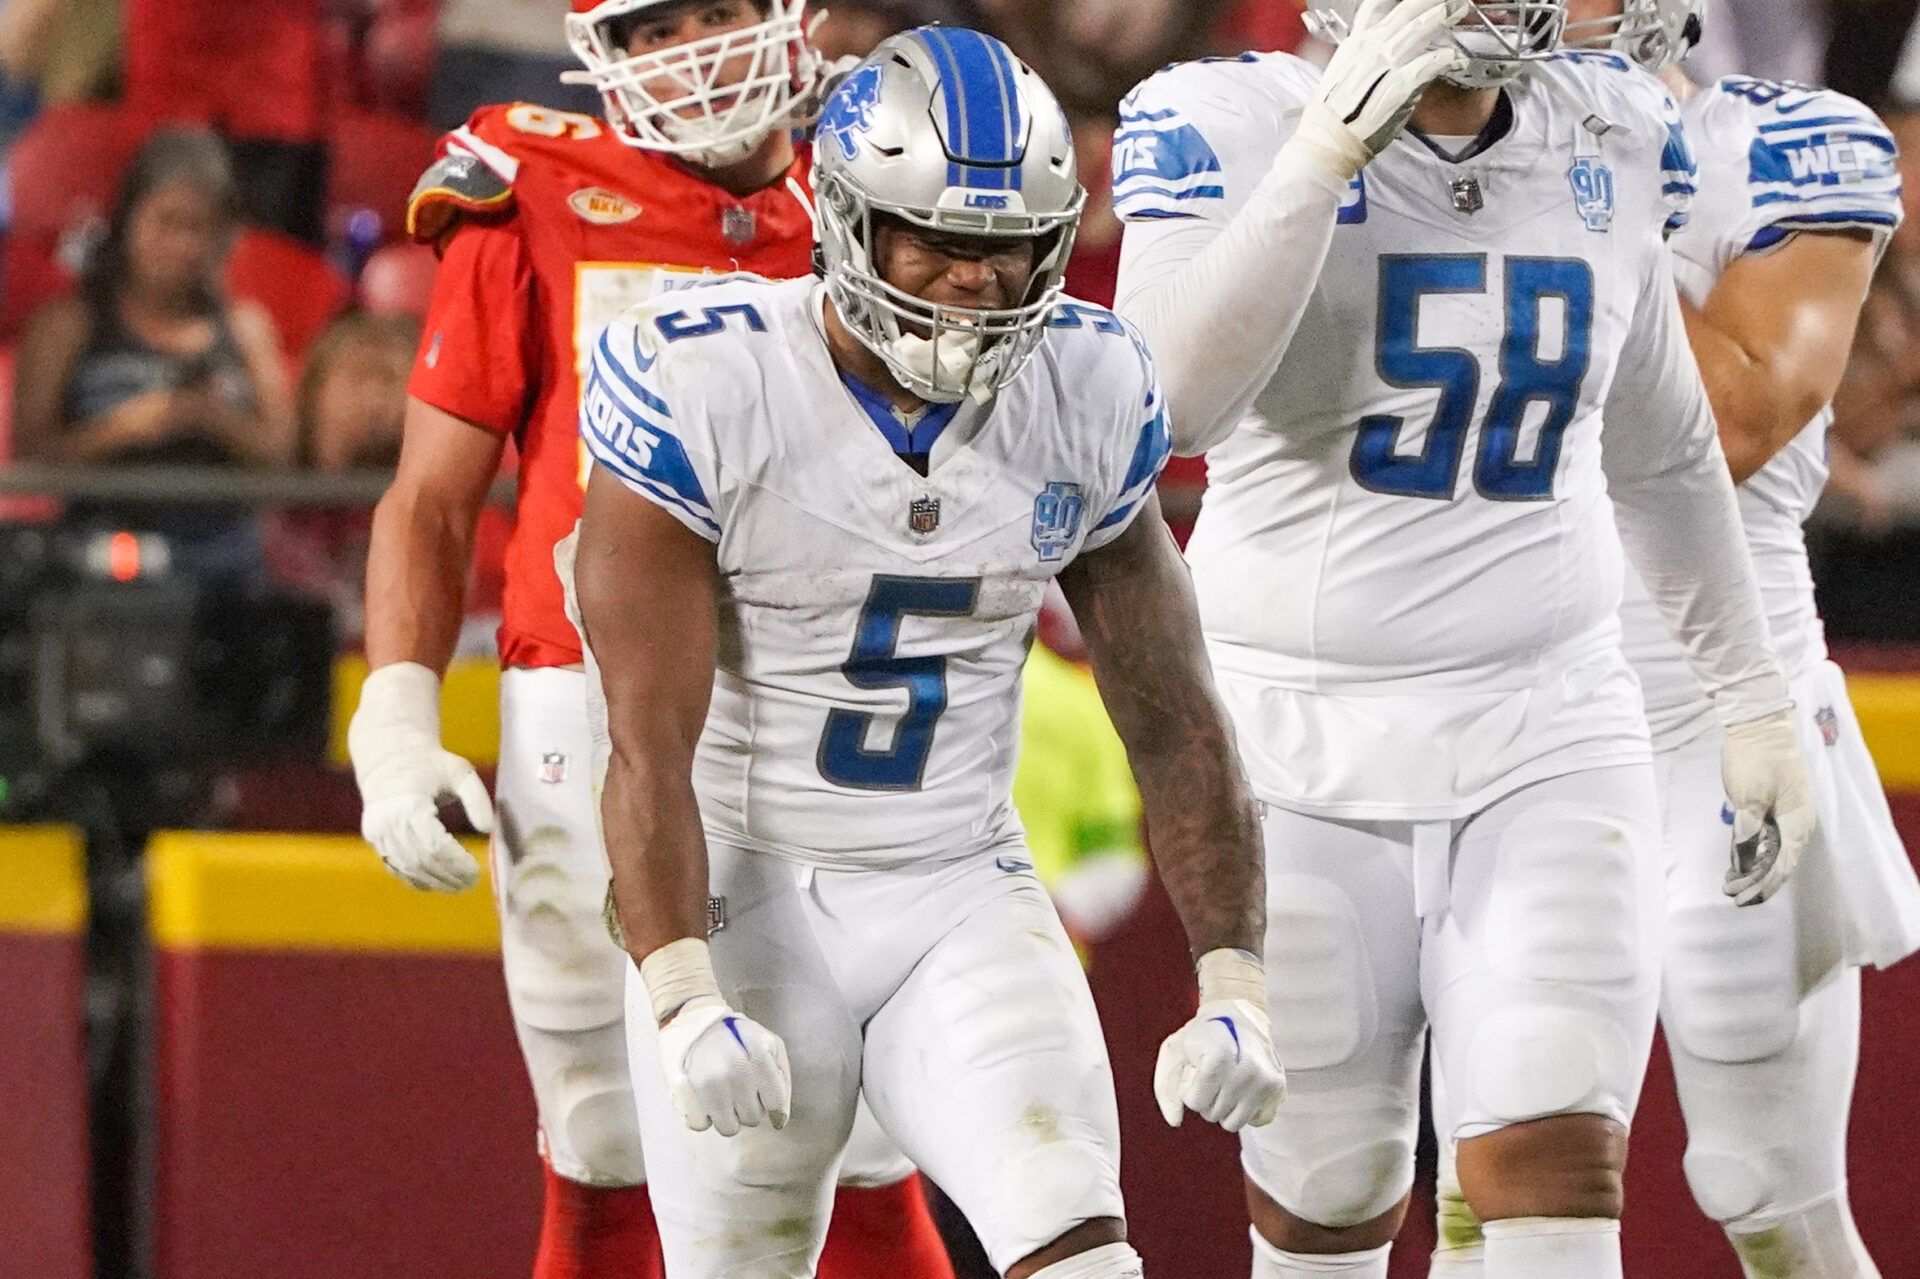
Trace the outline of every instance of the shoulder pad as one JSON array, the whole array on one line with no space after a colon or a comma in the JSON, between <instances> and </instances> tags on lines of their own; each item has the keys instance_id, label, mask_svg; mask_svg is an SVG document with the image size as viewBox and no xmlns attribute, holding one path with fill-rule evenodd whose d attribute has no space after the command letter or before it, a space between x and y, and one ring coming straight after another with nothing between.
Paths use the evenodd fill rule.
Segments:
<instances>
[{"instance_id":1,"label":"shoulder pad","mask_svg":"<svg viewBox=\"0 0 1920 1279\"><path fill-rule=\"evenodd\" d=\"M499 216L511 210L513 194L511 183L476 155L453 144L424 172L408 199L405 227L410 238L425 244L439 244L464 216Z\"/></svg>"}]
</instances>

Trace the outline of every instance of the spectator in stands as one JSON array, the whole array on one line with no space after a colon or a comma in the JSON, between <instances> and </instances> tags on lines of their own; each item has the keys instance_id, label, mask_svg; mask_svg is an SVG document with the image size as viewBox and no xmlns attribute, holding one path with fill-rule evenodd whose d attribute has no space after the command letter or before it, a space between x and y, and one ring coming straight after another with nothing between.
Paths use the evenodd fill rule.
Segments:
<instances>
[{"instance_id":1,"label":"spectator in stands","mask_svg":"<svg viewBox=\"0 0 1920 1279\"><path fill-rule=\"evenodd\" d=\"M408 316L357 314L338 319L315 343L308 356L298 399L301 463L319 472L332 474L355 469L391 469L398 458L407 381L419 336L418 322Z\"/></svg>"},{"instance_id":2,"label":"spectator in stands","mask_svg":"<svg viewBox=\"0 0 1920 1279\"><path fill-rule=\"evenodd\" d=\"M208 133L179 131L157 134L139 152L77 296L49 303L31 316L21 346L14 422L21 456L61 462L142 462L283 465L292 461L293 435L279 341L265 311L223 297L220 274L236 227L233 180L221 143Z\"/></svg>"},{"instance_id":3,"label":"spectator in stands","mask_svg":"<svg viewBox=\"0 0 1920 1279\"><path fill-rule=\"evenodd\" d=\"M202 131L172 131L154 135L134 161L77 296L48 303L30 317L19 354L14 423L18 457L57 462L286 466L294 459L294 431L282 354L272 322L262 309L225 298L220 281L237 222L234 179L221 142ZM248 520L232 509L174 509L142 511L86 509L70 513L79 519L104 518L168 534L182 567L217 572L245 569Z\"/></svg>"},{"instance_id":4,"label":"spectator in stands","mask_svg":"<svg viewBox=\"0 0 1920 1279\"><path fill-rule=\"evenodd\" d=\"M298 393L300 460L308 469L331 476L371 468L390 470L398 459L407 382L419 334L418 322L410 317L356 313L338 319L313 343ZM363 582L372 515L369 509L348 507L281 511L268 521L267 557L275 581L329 602L339 635L350 642L361 635L364 617Z\"/></svg>"},{"instance_id":5,"label":"spectator in stands","mask_svg":"<svg viewBox=\"0 0 1920 1279\"><path fill-rule=\"evenodd\" d=\"M564 19L570 10L569 0L443 0L437 26L438 49L430 90L429 119L446 131L463 124L480 105L517 100L597 116L602 112L598 94L589 87L561 83L561 72L579 68L565 40Z\"/></svg>"}]
</instances>

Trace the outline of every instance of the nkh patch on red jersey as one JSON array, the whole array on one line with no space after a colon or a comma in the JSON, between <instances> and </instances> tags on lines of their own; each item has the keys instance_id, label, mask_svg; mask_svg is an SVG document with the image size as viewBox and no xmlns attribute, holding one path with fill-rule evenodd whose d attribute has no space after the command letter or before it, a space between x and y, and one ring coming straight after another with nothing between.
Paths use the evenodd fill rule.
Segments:
<instances>
[{"instance_id":1,"label":"nkh patch on red jersey","mask_svg":"<svg viewBox=\"0 0 1920 1279\"><path fill-rule=\"evenodd\" d=\"M443 257L409 390L416 398L486 429L514 437L520 457L517 521L507 554L500 646L502 665L536 667L578 663L580 642L564 612L551 549L579 517L589 464L576 429L579 384L599 334L622 311L653 296L674 275L741 271L781 279L809 274L813 238L810 152L803 146L785 174L757 192L737 198L675 161L625 145L600 119L526 104L487 106L442 139L440 157L417 186L407 214L410 234L438 247Z\"/></svg>"}]
</instances>

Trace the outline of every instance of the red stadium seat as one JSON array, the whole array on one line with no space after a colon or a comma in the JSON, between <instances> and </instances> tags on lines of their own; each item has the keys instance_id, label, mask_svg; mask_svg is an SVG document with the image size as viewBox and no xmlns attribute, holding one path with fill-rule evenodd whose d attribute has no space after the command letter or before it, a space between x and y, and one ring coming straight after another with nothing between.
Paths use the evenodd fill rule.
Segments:
<instances>
[{"instance_id":1,"label":"red stadium seat","mask_svg":"<svg viewBox=\"0 0 1920 1279\"><path fill-rule=\"evenodd\" d=\"M363 310L379 315L405 315L418 318L424 316L432 290L438 263L437 255L427 246L403 242L382 248L370 258L362 272L358 285L359 302Z\"/></svg>"},{"instance_id":2,"label":"red stadium seat","mask_svg":"<svg viewBox=\"0 0 1920 1279\"><path fill-rule=\"evenodd\" d=\"M252 228L240 236L228 265L226 283L232 296L257 302L271 314L289 359L297 364L312 340L348 305L352 287L323 257L288 236Z\"/></svg>"},{"instance_id":3,"label":"red stadium seat","mask_svg":"<svg viewBox=\"0 0 1920 1279\"><path fill-rule=\"evenodd\" d=\"M73 279L58 258L63 241L109 216L126 168L150 126L112 106L77 104L50 107L21 134L8 163L13 212L4 250L4 296L0 298L0 340L14 337L33 308L71 287Z\"/></svg>"},{"instance_id":4,"label":"red stadium seat","mask_svg":"<svg viewBox=\"0 0 1920 1279\"><path fill-rule=\"evenodd\" d=\"M367 111L341 112L332 130L328 207L328 226L338 226L359 209L370 209L380 220L382 242L394 242L403 235L406 200L421 173L433 160L438 135L428 126L397 115Z\"/></svg>"}]
</instances>

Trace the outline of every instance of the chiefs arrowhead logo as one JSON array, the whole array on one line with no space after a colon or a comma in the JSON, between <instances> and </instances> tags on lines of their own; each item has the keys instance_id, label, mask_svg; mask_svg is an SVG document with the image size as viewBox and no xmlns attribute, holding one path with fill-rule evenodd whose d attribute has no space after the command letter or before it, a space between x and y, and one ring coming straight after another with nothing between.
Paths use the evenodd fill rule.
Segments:
<instances>
[{"instance_id":1,"label":"chiefs arrowhead logo","mask_svg":"<svg viewBox=\"0 0 1920 1279\"><path fill-rule=\"evenodd\" d=\"M639 216L643 210L640 205L614 192L598 187L588 187L576 191L568 198L568 204L579 217L588 222L600 225L616 225L630 221Z\"/></svg>"}]
</instances>

